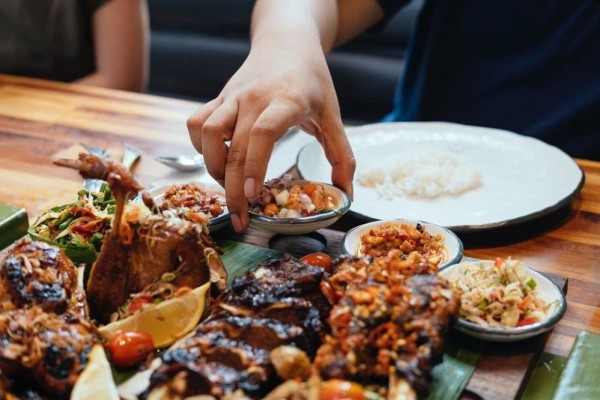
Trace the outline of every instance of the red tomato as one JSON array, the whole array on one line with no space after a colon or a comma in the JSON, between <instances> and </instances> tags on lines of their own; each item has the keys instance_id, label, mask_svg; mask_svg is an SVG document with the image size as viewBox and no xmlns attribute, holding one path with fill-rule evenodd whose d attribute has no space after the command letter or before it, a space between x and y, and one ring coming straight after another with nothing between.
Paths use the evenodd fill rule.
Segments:
<instances>
[{"instance_id":1,"label":"red tomato","mask_svg":"<svg viewBox=\"0 0 600 400\"><path fill-rule=\"evenodd\" d=\"M326 272L331 272L331 263L332 261L330 256L326 254L321 252L316 252L318 253L313 253L306 255L299 260L302 262L315 266L322 267Z\"/></svg>"},{"instance_id":2,"label":"red tomato","mask_svg":"<svg viewBox=\"0 0 600 400\"><path fill-rule=\"evenodd\" d=\"M527 317L518 322L516 326L519 327L533 324L537 322L537 320L533 318L529 317Z\"/></svg>"},{"instance_id":3,"label":"red tomato","mask_svg":"<svg viewBox=\"0 0 600 400\"><path fill-rule=\"evenodd\" d=\"M111 356L111 361L116 367L127 368L137 365L147 359L148 355L153 352L155 348L152 337L147 332L133 331L121 332L114 336L107 344L107 348Z\"/></svg>"},{"instance_id":4,"label":"red tomato","mask_svg":"<svg viewBox=\"0 0 600 400\"><path fill-rule=\"evenodd\" d=\"M335 379L324 382L320 390L320 400L365 400L364 388L360 384L349 381L337 379Z\"/></svg>"},{"instance_id":5,"label":"red tomato","mask_svg":"<svg viewBox=\"0 0 600 400\"><path fill-rule=\"evenodd\" d=\"M140 309L141 309L144 304L148 304L152 302L151 298L147 296L141 296L132 300L129 306L129 310L130 314Z\"/></svg>"}]
</instances>

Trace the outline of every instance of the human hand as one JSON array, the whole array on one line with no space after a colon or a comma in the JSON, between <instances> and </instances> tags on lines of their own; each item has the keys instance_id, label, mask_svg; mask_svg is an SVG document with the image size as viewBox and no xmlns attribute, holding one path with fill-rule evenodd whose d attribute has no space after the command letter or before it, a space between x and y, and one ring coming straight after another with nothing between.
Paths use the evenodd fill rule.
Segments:
<instances>
[{"instance_id":1,"label":"human hand","mask_svg":"<svg viewBox=\"0 0 600 400\"><path fill-rule=\"evenodd\" d=\"M304 40L302 45L295 41L295 46L286 46L285 41L278 38L253 47L246 61L224 88L218 97L202 106L187 122L191 140L194 146L204 157L208 173L225 187L227 204L234 229L240 233L248 227L248 198L257 196L262 188L269 159L275 143L294 125L316 137L323 147L327 158L332 166L332 182L352 195L352 181L355 168L355 160L349 143L343 129L337 98L322 50L319 43Z\"/></svg>"}]
</instances>

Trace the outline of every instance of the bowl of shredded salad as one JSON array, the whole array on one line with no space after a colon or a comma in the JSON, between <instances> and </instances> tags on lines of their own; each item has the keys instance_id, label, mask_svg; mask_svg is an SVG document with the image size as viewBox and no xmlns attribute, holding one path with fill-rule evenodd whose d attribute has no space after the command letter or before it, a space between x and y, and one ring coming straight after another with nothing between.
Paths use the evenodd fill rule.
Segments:
<instances>
[{"instance_id":1,"label":"bowl of shredded salad","mask_svg":"<svg viewBox=\"0 0 600 400\"><path fill-rule=\"evenodd\" d=\"M561 289L547 277L525 266L521 260L509 258L498 258L494 260L482 260L466 261L451 266L440 272L461 294L461 302L460 317L456 325L458 330L468 335L481 339L495 341L516 341L538 335L551 329L563 315L566 310L566 299Z\"/></svg>"},{"instance_id":2,"label":"bowl of shredded salad","mask_svg":"<svg viewBox=\"0 0 600 400\"><path fill-rule=\"evenodd\" d=\"M73 262L91 265L95 260L102 244L105 231L110 228L115 210L115 201L109 186L105 182L97 193L82 189L77 194L77 201L67 204L51 208L45 212L33 223L28 232L33 239L42 240L60 247Z\"/></svg>"}]
</instances>

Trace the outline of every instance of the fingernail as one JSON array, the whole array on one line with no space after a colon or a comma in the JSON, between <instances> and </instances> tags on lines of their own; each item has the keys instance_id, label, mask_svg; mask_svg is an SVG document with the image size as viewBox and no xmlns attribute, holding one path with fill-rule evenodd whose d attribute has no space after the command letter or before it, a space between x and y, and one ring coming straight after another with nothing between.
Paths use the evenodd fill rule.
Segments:
<instances>
[{"instance_id":1,"label":"fingernail","mask_svg":"<svg viewBox=\"0 0 600 400\"><path fill-rule=\"evenodd\" d=\"M233 227L236 232L241 232L242 230L242 224L239 215L235 214L231 214L231 220Z\"/></svg>"},{"instance_id":2,"label":"fingernail","mask_svg":"<svg viewBox=\"0 0 600 400\"><path fill-rule=\"evenodd\" d=\"M245 183L244 189L246 198L250 198L255 197L255 192L256 188L255 181L253 178L249 177L250 178L246 178Z\"/></svg>"}]
</instances>

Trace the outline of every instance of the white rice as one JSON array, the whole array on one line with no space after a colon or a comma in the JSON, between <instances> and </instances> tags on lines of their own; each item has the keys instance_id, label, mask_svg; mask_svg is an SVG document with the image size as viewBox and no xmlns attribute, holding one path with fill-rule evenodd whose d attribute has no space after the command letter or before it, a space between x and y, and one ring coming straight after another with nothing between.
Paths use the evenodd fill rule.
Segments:
<instances>
[{"instance_id":1,"label":"white rice","mask_svg":"<svg viewBox=\"0 0 600 400\"><path fill-rule=\"evenodd\" d=\"M357 168L357 180L360 185L369 188L375 188L382 197L389 200L399 197L434 198L445 195L456 195L481 186L481 174L465 159L451 152L435 148L415 149L406 154L399 154L391 159L386 157L359 162Z\"/></svg>"}]
</instances>

